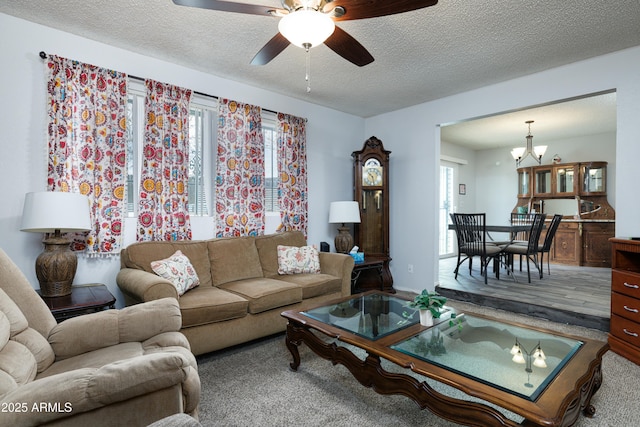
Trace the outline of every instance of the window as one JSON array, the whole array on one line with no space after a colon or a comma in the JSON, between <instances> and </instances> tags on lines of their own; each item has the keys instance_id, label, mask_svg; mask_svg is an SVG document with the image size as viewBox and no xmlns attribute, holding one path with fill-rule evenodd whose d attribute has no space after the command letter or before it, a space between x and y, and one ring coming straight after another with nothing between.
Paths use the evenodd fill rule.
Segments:
<instances>
[{"instance_id":1,"label":"window","mask_svg":"<svg viewBox=\"0 0 640 427\"><path fill-rule=\"evenodd\" d=\"M264 138L265 150L265 211L268 213L279 213L278 196L278 181L279 179L277 159L277 139L278 135L275 114L263 110L262 115L262 126Z\"/></svg>"},{"instance_id":2,"label":"window","mask_svg":"<svg viewBox=\"0 0 640 427\"><path fill-rule=\"evenodd\" d=\"M142 163L139 156L141 152L139 148L143 141L144 125L144 89L141 94L138 90L134 91L130 86L128 95L127 106L127 178L126 182L127 214L128 217L134 217L136 210L136 205L139 183L139 170L138 166Z\"/></svg>"},{"instance_id":3,"label":"window","mask_svg":"<svg viewBox=\"0 0 640 427\"><path fill-rule=\"evenodd\" d=\"M189 125L190 152L189 157L189 181L188 185L189 199L189 211L192 216L212 216L214 175L215 169L217 100L193 93L191 103ZM127 216L136 217L139 181L139 169L141 162L141 149L144 138L144 118L145 88L143 82L129 81L127 116ZM277 127L275 114L263 110L262 123L265 145L265 209L267 213L279 213L278 199L277 142Z\"/></svg>"},{"instance_id":4,"label":"window","mask_svg":"<svg viewBox=\"0 0 640 427\"><path fill-rule=\"evenodd\" d=\"M214 127L216 114L215 105L200 105L192 100L190 112L189 144L190 148L189 157L189 182L188 186L189 202L188 210L192 216L211 216L208 200L212 200L211 191L213 179L207 180L207 177L213 177L210 166L213 164L212 155L216 140Z\"/></svg>"}]
</instances>

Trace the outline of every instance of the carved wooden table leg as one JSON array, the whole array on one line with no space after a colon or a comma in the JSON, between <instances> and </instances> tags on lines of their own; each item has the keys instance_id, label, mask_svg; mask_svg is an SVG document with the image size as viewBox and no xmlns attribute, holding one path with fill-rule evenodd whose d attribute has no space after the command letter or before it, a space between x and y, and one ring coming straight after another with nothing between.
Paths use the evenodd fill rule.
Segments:
<instances>
[{"instance_id":1,"label":"carved wooden table leg","mask_svg":"<svg viewBox=\"0 0 640 427\"><path fill-rule=\"evenodd\" d=\"M290 368L294 371L296 371L300 364L300 358L299 354L298 347L301 343L300 339L296 340L292 339L292 335L295 335L294 331L293 331L295 327L290 323L288 323L285 341L286 345L293 357L293 361L290 364Z\"/></svg>"}]
</instances>

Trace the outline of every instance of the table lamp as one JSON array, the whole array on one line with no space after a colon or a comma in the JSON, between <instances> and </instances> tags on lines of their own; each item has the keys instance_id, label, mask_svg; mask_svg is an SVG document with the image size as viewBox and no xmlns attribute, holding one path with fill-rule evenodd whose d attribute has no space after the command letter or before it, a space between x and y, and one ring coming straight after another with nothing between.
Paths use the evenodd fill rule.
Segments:
<instances>
[{"instance_id":1,"label":"table lamp","mask_svg":"<svg viewBox=\"0 0 640 427\"><path fill-rule=\"evenodd\" d=\"M334 241L336 251L340 253L349 253L353 246L353 238L349 231L349 227L344 225L348 223L360 223L360 212L358 202L354 201L338 201L330 203L329 222L332 223L341 223L342 227L338 227L339 232Z\"/></svg>"},{"instance_id":2,"label":"table lamp","mask_svg":"<svg viewBox=\"0 0 640 427\"><path fill-rule=\"evenodd\" d=\"M26 194L23 211L21 231L47 233L43 241L44 251L37 257L35 267L37 277L40 284L41 295L47 297L56 297L69 295L77 267L77 256L70 248L70 240L64 237L61 233L74 232L83 232L91 229L88 197L77 193L59 192L34 192Z\"/></svg>"}]
</instances>

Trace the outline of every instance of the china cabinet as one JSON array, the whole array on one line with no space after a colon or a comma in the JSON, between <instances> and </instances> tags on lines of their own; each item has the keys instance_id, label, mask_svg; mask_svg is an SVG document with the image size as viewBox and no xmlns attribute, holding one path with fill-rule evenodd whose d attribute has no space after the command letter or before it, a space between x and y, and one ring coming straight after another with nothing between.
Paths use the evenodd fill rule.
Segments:
<instances>
[{"instance_id":1,"label":"china cabinet","mask_svg":"<svg viewBox=\"0 0 640 427\"><path fill-rule=\"evenodd\" d=\"M554 195L564 197L572 197L576 194L577 190L578 175L577 170L577 165L567 164L569 165L557 165L553 167L553 173L552 178L553 184L553 191Z\"/></svg>"},{"instance_id":2,"label":"china cabinet","mask_svg":"<svg viewBox=\"0 0 640 427\"><path fill-rule=\"evenodd\" d=\"M518 176L518 197L527 199L531 197L531 168L521 168L517 170Z\"/></svg>"},{"instance_id":3,"label":"china cabinet","mask_svg":"<svg viewBox=\"0 0 640 427\"><path fill-rule=\"evenodd\" d=\"M550 262L569 265L596 267L611 267L611 252L609 239L615 235L615 223L611 221L606 222L585 220L581 221L569 219L563 219L560 223L554 237L550 254Z\"/></svg>"},{"instance_id":4,"label":"china cabinet","mask_svg":"<svg viewBox=\"0 0 640 427\"><path fill-rule=\"evenodd\" d=\"M534 186L534 197L546 197L552 195L552 191L553 192L551 183L552 179L552 171L551 167L548 166L544 167L537 167L533 168Z\"/></svg>"},{"instance_id":5,"label":"china cabinet","mask_svg":"<svg viewBox=\"0 0 640 427\"><path fill-rule=\"evenodd\" d=\"M513 212L546 212L548 218L557 213L563 214L563 218L555 235L550 254L550 262L582 266L607 267L611 266L611 253L609 239L615 235L615 210L607 203L606 174L607 162L576 162L520 168L517 170L518 200Z\"/></svg>"},{"instance_id":6,"label":"china cabinet","mask_svg":"<svg viewBox=\"0 0 640 427\"><path fill-rule=\"evenodd\" d=\"M580 194L585 196L590 195L606 195L606 162L592 162L580 165Z\"/></svg>"}]
</instances>

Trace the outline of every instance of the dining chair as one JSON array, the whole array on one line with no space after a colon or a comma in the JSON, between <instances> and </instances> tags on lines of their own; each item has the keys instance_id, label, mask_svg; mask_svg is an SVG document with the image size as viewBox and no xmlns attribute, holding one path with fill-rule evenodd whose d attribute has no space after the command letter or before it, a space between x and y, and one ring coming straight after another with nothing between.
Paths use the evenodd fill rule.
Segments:
<instances>
[{"instance_id":1,"label":"dining chair","mask_svg":"<svg viewBox=\"0 0 640 427\"><path fill-rule=\"evenodd\" d=\"M536 214L534 213L519 213L511 213L510 221L511 225L532 225ZM522 244L528 244L529 236L529 231L515 232L511 237L511 243ZM522 272L523 256L519 256L519 268Z\"/></svg>"},{"instance_id":2,"label":"dining chair","mask_svg":"<svg viewBox=\"0 0 640 427\"><path fill-rule=\"evenodd\" d=\"M501 246L512 244L527 244L529 236L529 229L525 231L511 232L508 240L495 240L491 239L491 243ZM527 226L531 226L535 215L534 213L521 213L513 212L510 217L510 224L518 226L522 225ZM513 255L510 255L510 259L506 261L512 266L512 261ZM520 271L522 271L522 256L520 256Z\"/></svg>"},{"instance_id":3,"label":"dining chair","mask_svg":"<svg viewBox=\"0 0 640 427\"><path fill-rule=\"evenodd\" d=\"M552 242L559 225L562 219L562 215L558 214L555 214L552 219L549 225L543 244L539 245L541 273L540 276L542 279L543 263L544 254L547 253L547 258L548 274L550 274L550 251Z\"/></svg>"},{"instance_id":4,"label":"dining chair","mask_svg":"<svg viewBox=\"0 0 640 427\"><path fill-rule=\"evenodd\" d=\"M511 261L513 264L513 255L521 255L527 258L527 266L528 282L531 283L530 262L533 262L538 270L539 277L542 278L542 273L540 261L538 257L539 249L539 241L541 233L545 225L546 214L531 214L534 216L529 235L527 245L515 243L502 246L501 247L504 253L511 255Z\"/></svg>"},{"instance_id":5,"label":"dining chair","mask_svg":"<svg viewBox=\"0 0 640 427\"><path fill-rule=\"evenodd\" d=\"M472 260L474 256L480 256L480 270L484 277L485 284L487 284L488 271L487 267L490 261L499 262L502 251L502 247L487 242L486 223L486 213L465 214L459 213L450 213L456 233L458 246L458 258L456 267L454 271L456 280L460 266L465 260L469 259L469 272L471 276ZM495 268L496 278L499 278L499 268Z\"/></svg>"}]
</instances>

